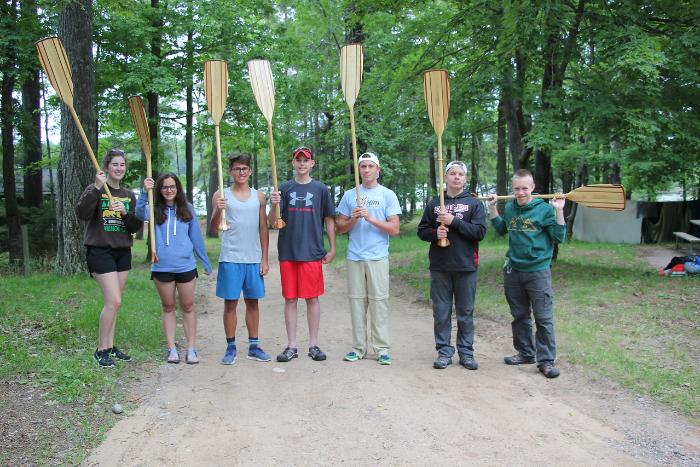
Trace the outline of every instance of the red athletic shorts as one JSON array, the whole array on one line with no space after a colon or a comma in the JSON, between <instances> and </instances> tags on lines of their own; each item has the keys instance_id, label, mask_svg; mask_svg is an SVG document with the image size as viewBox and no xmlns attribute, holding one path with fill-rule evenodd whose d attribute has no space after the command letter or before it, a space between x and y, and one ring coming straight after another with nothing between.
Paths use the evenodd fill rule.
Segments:
<instances>
[{"instance_id":1,"label":"red athletic shorts","mask_svg":"<svg viewBox=\"0 0 700 467\"><path fill-rule=\"evenodd\" d=\"M300 298L305 299L319 297L324 293L324 286L322 266L322 262L320 261L280 261L280 271L282 287L282 294L285 299L293 299Z\"/></svg>"}]
</instances>

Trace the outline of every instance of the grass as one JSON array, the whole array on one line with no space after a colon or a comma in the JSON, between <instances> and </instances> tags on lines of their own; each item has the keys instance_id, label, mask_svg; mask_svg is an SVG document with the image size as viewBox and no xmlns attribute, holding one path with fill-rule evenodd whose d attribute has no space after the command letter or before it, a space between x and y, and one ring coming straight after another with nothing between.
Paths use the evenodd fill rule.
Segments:
<instances>
[{"instance_id":1,"label":"grass","mask_svg":"<svg viewBox=\"0 0 700 467\"><path fill-rule=\"evenodd\" d=\"M72 447L69 452L60 454L65 462L72 464L79 463L90 447L97 445L116 418L108 410L117 400L128 409L131 404L125 403L128 383L148 371L159 358L164 342L160 322L160 302L150 278L150 265L145 262L146 246L144 241L137 241L133 249L133 268L129 276L116 329L115 343L132 355L133 361L108 370L98 368L92 357L97 341L98 319L103 302L99 288L87 274L59 278L52 272L37 273L29 277L5 274L0 281L0 296L2 300L0 311L0 381L42 392L42 403L55 400L57 413L50 430L40 435L34 443L24 447L33 450L32 459L48 463L67 445ZM206 239L207 249L212 262L218 257L218 239ZM56 438L63 438L64 442L54 442ZM0 399L0 409L5 401Z\"/></svg>"},{"instance_id":2,"label":"grass","mask_svg":"<svg viewBox=\"0 0 700 467\"><path fill-rule=\"evenodd\" d=\"M657 276L652 267L637 258L638 245L594 244L573 241L560 247L559 257L553 268L555 299L555 323L559 358L584 367L591 375L610 378L635 391L667 404L700 424L700 368L695 357L700 353L700 300L698 296L700 277L667 278ZM476 302L477 313L480 317L506 323L510 322L509 310L503 294L502 268L508 241L489 232L480 245L480 263ZM428 245L415 236L416 225L412 223L402 226L402 241L391 240L392 278L412 286L425 298L429 298Z\"/></svg>"}]
</instances>

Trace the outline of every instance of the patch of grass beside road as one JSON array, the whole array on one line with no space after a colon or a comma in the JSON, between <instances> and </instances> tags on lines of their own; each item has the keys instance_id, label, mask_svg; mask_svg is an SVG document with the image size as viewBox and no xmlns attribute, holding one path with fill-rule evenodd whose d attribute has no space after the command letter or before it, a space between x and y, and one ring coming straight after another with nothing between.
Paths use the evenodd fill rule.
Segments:
<instances>
[{"instance_id":1,"label":"patch of grass beside road","mask_svg":"<svg viewBox=\"0 0 700 467\"><path fill-rule=\"evenodd\" d=\"M137 241L133 249L133 268L129 275L116 328L115 344L132 355L132 362L117 362L116 368L104 369L98 367L92 356L97 343L98 321L103 302L99 287L86 273L60 278L52 272L35 274L29 277L8 275L0 279L0 351L0 411L5 414L17 412L17 419L4 418L0 431L20 433L6 440L0 456L0 464L48 463L79 463L90 448L97 444L116 418L109 410L116 401L129 408L128 385L150 369L161 356L164 343L160 321L160 301L150 277L150 264L145 263L146 241ZM219 239L207 239L207 248L212 262L217 262Z\"/></svg>"}]
</instances>

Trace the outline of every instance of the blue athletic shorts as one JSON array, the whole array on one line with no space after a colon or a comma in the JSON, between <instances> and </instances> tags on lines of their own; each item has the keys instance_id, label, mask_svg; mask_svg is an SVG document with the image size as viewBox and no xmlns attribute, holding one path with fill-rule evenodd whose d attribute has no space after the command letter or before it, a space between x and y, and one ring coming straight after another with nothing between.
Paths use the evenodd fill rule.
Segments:
<instances>
[{"instance_id":1,"label":"blue athletic shorts","mask_svg":"<svg viewBox=\"0 0 700 467\"><path fill-rule=\"evenodd\" d=\"M264 280L262 275L260 275L260 264L219 262L217 275L216 296L226 300L239 300L242 291L245 299L262 299L265 295Z\"/></svg>"}]
</instances>

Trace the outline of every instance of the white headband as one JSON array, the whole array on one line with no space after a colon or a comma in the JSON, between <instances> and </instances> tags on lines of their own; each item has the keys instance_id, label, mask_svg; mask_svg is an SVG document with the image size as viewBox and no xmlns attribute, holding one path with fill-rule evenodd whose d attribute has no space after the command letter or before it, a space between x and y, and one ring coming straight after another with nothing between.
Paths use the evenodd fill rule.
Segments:
<instances>
[{"instance_id":1,"label":"white headband","mask_svg":"<svg viewBox=\"0 0 700 467\"><path fill-rule=\"evenodd\" d=\"M456 166L462 168L466 175L467 169L466 164L460 161L452 161L447 164L447 165L445 169L445 174L452 168Z\"/></svg>"}]
</instances>

